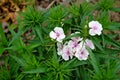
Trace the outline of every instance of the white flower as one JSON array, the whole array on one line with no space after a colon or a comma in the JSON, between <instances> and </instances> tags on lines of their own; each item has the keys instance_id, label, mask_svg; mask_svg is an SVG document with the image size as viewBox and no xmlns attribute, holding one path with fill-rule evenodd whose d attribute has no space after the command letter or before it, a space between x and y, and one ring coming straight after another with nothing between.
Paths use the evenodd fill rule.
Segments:
<instances>
[{"instance_id":1,"label":"white flower","mask_svg":"<svg viewBox=\"0 0 120 80\"><path fill-rule=\"evenodd\" d=\"M90 27L89 33L91 36L100 35L103 29L101 24L97 21L93 21L89 22L89 29Z\"/></svg>"},{"instance_id":2,"label":"white flower","mask_svg":"<svg viewBox=\"0 0 120 80\"><path fill-rule=\"evenodd\" d=\"M70 59L71 58L72 60L73 55L71 47L67 46L69 45L64 45L63 50L62 58L66 61Z\"/></svg>"},{"instance_id":3,"label":"white flower","mask_svg":"<svg viewBox=\"0 0 120 80\"><path fill-rule=\"evenodd\" d=\"M92 41L88 39L85 40L85 45L90 48L93 49L95 49L94 45Z\"/></svg>"},{"instance_id":4,"label":"white flower","mask_svg":"<svg viewBox=\"0 0 120 80\"><path fill-rule=\"evenodd\" d=\"M75 57L79 58L77 59L80 60L87 60L88 58L89 53L88 53L87 49L83 47L82 49L78 49L76 53L75 52Z\"/></svg>"},{"instance_id":5,"label":"white flower","mask_svg":"<svg viewBox=\"0 0 120 80\"><path fill-rule=\"evenodd\" d=\"M65 35L63 29L60 27L56 27L55 26L54 31L49 32L51 33L49 34L52 39L56 39L58 42L62 42L62 41L65 37Z\"/></svg>"},{"instance_id":6,"label":"white flower","mask_svg":"<svg viewBox=\"0 0 120 80\"><path fill-rule=\"evenodd\" d=\"M68 46L72 48L72 51L74 54L79 47L79 43L82 39L79 37L73 37L72 40L71 39L68 43Z\"/></svg>"},{"instance_id":7,"label":"white flower","mask_svg":"<svg viewBox=\"0 0 120 80\"><path fill-rule=\"evenodd\" d=\"M68 46L72 48L72 52L75 53L79 46L79 43L76 41L71 40L68 42Z\"/></svg>"}]
</instances>

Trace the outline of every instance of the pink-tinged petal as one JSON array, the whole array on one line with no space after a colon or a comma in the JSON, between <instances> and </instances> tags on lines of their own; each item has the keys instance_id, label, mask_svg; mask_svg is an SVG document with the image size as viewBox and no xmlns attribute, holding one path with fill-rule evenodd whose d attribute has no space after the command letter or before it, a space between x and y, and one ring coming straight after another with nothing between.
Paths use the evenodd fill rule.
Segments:
<instances>
[{"instance_id":1,"label":"pink-tinged petal","mask_svg":"<svg viewBox=\"0 0 120 80\"><path fill-rule=\"evenodd\" d=\"M59 42L63 42L62 41L65 37L64 33L63 35L62 33L59 37L58 36L56 40Z\"/></svg>"},{"instance_id":2,"label":"pink-tinged petal","mask_svg":"<svg viewBox=\"0 0 120 80\"><path fill-rule=\"evenodd\" d=\"M88 52L85 48L81 48L83 49L79 49L75 54L75 57L79 58L77 59L80 60L87 60L88 58L89 53Z\"/></svg>"},{"instance_id":3,"label":"pink-tinged petal","mask_svg":"<svg viewBox=\"0 0 120 80\"><path fill-rule=\"evenodd\" d=\"M62 31L64 30L60 27L56 27L55 26L54 31Z\"/></svg>"},{"instance_id":4,"label":"pink-tinged petal","mask_svg":"<svg viewBox=\"0 0 120 80\"><path fill-rule=\"evenodd\" d=\"M77 42L82 41L83 38L77 37L73 37L71 38L72 40Z\"/></svg>"},{"instance_id":5,"label":"pink-tinged petal","mask_svg":"<svg viewBox=\"0 0 120 80\"><path fill-rule=\"evenodd\" d=\"M89 24L89 28L94 28L92 27L96 25L96 21L92 21L90 22L89 22L88 26Z\"/></svg>"},{"instance_id":6,"label":"pink-tinged petal","mask_svg":"<svg viewBox=\"0 0 120 80\"><path fill-rule=\"evenodd\" d=\"M80 37L73 37L71 39L74 41L78 41L76 42L82 41L82 38ZM76 33L72 33L71 36L78 34L80 34L80 32L74 32Z\"/></svg>"},{"instance_id":7,"label":"pink-tinged petal","mask_svg":"<svg viewBox=\"0 0 120 80\"><path fill-rule=\"evenodd\" d=\"M62 55L63 53L63 44L58 42L57 45L57 53L58 55Z\"/></svg>"},{"instance_id":8,"label":"pink-tinged petal","mask_svg":"<svg viewBox=\"0 0 120 80\"><path fill-rule=\"evenodd\" d=\"M96 34L94 30L92 28L91 30L90 28L89 33L91 36L95 36Z\"/></svg>"},{"instance_id":9,"label":"pink-tinged petal","mask_svg":"<svg viewBox=\"0 0 120 80\"><path fill-rule=\"evenodd\" d=\"M64 36L66 35L62 34L57 38L64 39L66 37Z\"/></svg>"},{"instance_id":10,"label":"pink-tinged petal","mask_svg":"<svg viewBox=\"0 0 120 80\"><path fill-rule=\"evenodd\" d=\"M78 43L78 42L70 40L68 43L68 46L72 48L73 48L77 47Z\"/></svg>"},{"instance_id":11,"label":"pink-tinged petal","mask_svg":"<svg viewBox=\"0 0 120 80\"><path fill-rule=\"evenodd\" d=\"M67 54L63 54L62 57L65 61L69 60L69 56Z\"/></svg>"},{"instance_id":12,"label":"pink-tinged petal","mask_svg":"<svg viewBox=\"0 0 120 80\"><path fill-rule=\"evenodd\" d=\"M95 28L97 29L93 31L96 31L96 35L97 33L102 31L102 28L100 26Z\"/></svg>"},{"instance_id":13,"label":"pink-tinged petal","mask_svg":"<svg viewBox=\"0 0 120 80\"><path fill-rule=\"evenodd\" d=\"M86 46L92 49L95 49L94 45L92 41L88 39L86 39L85 42Z\"/></svg>"},{"instance_id":14,"label":"pink-tinged petal","mask_svg":"<svg viewBox=\"0 0 120 80\"><path fill-rule=\"evenodd\" d=\"M55 33L56 32L51 31L49 35L52 39L56 39L57 37Z\"/></svg>"},{"instance_id":15,"label":"pink-tinged petal","mask_svg":"<svg viewBox=\"0 0 120 80\"><path fill-rule=\"evenodd\" d=\"M77 46L76 51L78 51L84 48L85 48L85 44L84 41L82 41L78 44L78 48Z\"/></svg>"},{"instance_id":16,"label":"pink-tinged petal","mask_svg":"<svg viewBox=\"0 0 120 80\"><path fill-rule=\"evenodd\" d=\"M64 34L60 34L59 38L58 36L56 40L59 42L63 42L62 41L65 37L65 35Z\"/></svg>"},{"instance_id":17,"label":"pink-tinged petal","mask_svg":"<svg viewBox=\"0 0 120 80\"><path fill-rule=\"evenodd\" d=\"M100 31L96 33L99 35L101 35L102 32Z\"/></svg>"},{"instance_id":18,"label":"pink-tinged petal","mask_svg":"<svg viewBox=\"0 0 120 80\"><path fill-rule=\"evenodd\" d=\"M72 48L72 52L75 53L76 52L79 47L80 49L79 42L76 40L71 40L68 42L68 46Z\"/></svg>"},{"instance_id":19,"label":"pink-tinged petal","mask_svg":"<svg viewBox=\"0 0 120 80\"><path fill-rule=\"evenodd\" d=\"M55 27L54 30L55 32L60 34L64 34L64 32L62 28L60 27Z\"/></svg>"},{"instance_id":20,"label":"pink-tinged petal","mask_svg":"<svg viewBox=\"0 0 120 80\"><path fill-rule=\"evenodd\" d=\"M73 47L73 41L71 39L68 43L68 45L69 47Z\"/></svg>"},{"instance_id":21,"label":"pink-tinged petal","mask_svg":"<svg viewBox=\"0 0 120 80\"><path fill-rule=\"evenodd\" d=\"M72 49L67 45L64 45L63 50L62 58L65 60L68 60L73 57Z\"/></svg>"}]
</instances>

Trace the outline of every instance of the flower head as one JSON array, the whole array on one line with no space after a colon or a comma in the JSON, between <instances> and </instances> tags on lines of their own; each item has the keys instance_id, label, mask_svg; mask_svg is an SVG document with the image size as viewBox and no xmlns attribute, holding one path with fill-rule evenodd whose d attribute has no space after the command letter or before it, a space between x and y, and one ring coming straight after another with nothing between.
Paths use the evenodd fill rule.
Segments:
<instances>
[{"instance_id":1,"label":"flower head","mask_svg":"<svg viewBox=\"0 0 120 80\"><path fill-rule=\"evenodd\" d=\"M72 48L72 51L74 54L79 46L79 43L76 41L71 40L68 42L68 46Z\"/></svg>"},{"instance_id":2,"label":"flower head","mask_svg":"<svg viewBox=\"0 0 120 80\"><path fill-rule=\"evenodd\" d=\"M78 49L76 53L75 52L75 57L79 58L77 59L80 60L87 60L88 58L89 53L88 52L86 48L81 48L83 49Z\"/></svg>"},{"instance_id":3,"label":"flower head","mask_svg":"<svg viewBox=\"0 0 120 80\"><path fill-rule=\"evenodd\" d=\"M72 48L67 45L64 45L63 50L62 58L66 61L73 57Z\"/></svg>"},{"instance_id":4,"label":"flower head","mask_svg":"<svg viewBox=\"0 0 120 80\"><path fill-rule=\"evenodd\" d=\"M77 52L76 51L79 47L79 43L82 39L79 37L73 37L72 40L71 39L68 43L68 46L72 48L73 53Z\"/></svg>"},{"instance_id":5,"label":"flower head","mask_svg":"<svg viewBox=\"0 0 120 80\"><path fill-rule=\"evenodd\" d=\"M100 35L103 29L101 24L97 21L93 21L89 22L89 29L90 27L89 33L91 36Z\"/></svg>"},{"instance_id":6,"label":"flower head","mask_svg":"<svg viewBox=\"0 0 120 80\"><path fill-rule=\"evenodd\" d=\"M62 42L62 41L65 37L65 35L63 29L60 27L56 27L55 26L54 31L49 32L51 33L49 34L52 39L56 39L58 42Z\"/></svg>"}]
</instances>

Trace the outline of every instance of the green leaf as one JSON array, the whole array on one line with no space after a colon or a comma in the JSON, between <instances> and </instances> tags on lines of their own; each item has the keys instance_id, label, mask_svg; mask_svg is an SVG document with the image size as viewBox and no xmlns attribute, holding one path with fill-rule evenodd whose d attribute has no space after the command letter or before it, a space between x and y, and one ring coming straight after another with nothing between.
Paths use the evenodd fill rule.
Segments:
<instances>
[{"instance_id":1,"label":"green leaf","mask_svg":"<svg viewBox=\"0 0 120 80\"><path fill-rule=\"evenodd\" d=\"M26 74L22 74L18 75L16 79L14 80L22 80Z\"/></svg>"},{"instance_id":2,"label":"green leaf","mask_svg":"<svg viewBox=\"0 0 120 80\"><path fill-rule=\"evenodd\" d=\"M0 55L6 50L0 46Z\"/></svg>"},{"instance_id":3,"label":"green leaf","mask_svg":"<svg viewBox=\"0 0 120 80\"><path fill-rule=\"evenodd\" d=\"M97 5L99 9L103 11L107 11L112 8L115 1L116 0L99 0Z\"/></svg>"},{"instance_id":4,"label":"green leaf","mask_svg":"<svg viewBox=\"0 0 120 80\"><path fill-rule=\"evenodd\" d=\"M97 37L98 38L93 37L92 40L96 47L102 51L104 52L104 50L101 44L100 45L101 40Z\"/></svg>"},{"instance_id":5,"label":"green leaf","mask_svg":"<svg viewBox=\"0 0 120 80\"><path fill-rule=\"evenodd\" d=\"M102 75L101 71L99 67L99 63L96 58L95 56L89 48L88 50L90 54L90 59L89 60L93 67L95 71L95 73L100 80L102 76Z\"/></svg>"},{"instance_id":6,"label":"green leaf","mask_svg":"<svg viewBox=\"0 0 120 80\"><path fill-rule=\"evenodd\" d=\"M10 29L11 32L14 37L13 37L11 41L10 41L8 46L9 46L17 39L22 35L22 33L26 31L28 29L23 28L21 29L20 29L18 33L15 33L14 31Z\"/></svg>"},{"instance_id":7,"label":"green leaf","mask_svg":"<svg viewBox=\"0 0 120 80\"><path fill-rule=\"evenodd\" d=\"M117 7L115 8L116 7L112 8L109 10L116 12L120 12L120 8Z\"/></svg>"},{"instance_id":8,"label":"green leaf","mask_svg":"<svg viewBox=\"0 0 120 80\"><path fill-rule=\"evenodd\" d=\"M108 29L112 31L117 30L119 30L120 28L120 23L116 22L111 22Z\"/></svg>"},{"instance_id":9,"label":"green leaf","mask_svg":"<svg viewBox=\"0 0 120 80\"><path fill-rule=\"evenodd\" d=\"M42 30L41 26L37 26L33 29L35 30L36 34L42 43L44 42L42 34Z\"/></svg>"},{"instance_id":10,"label":"green leaf","mask_svg":"<svg viewBox=\"0 0 120 80\"><path fill-rule=\"evenodd\" d=\"M37 47L38 47L43 44L39 42L40 43L34 43L27 46L25 47L29 50L32 50Z\"/></svg>"},{"instance_id":11,"label":"green leaf","mask_svg":"<svg viewBox=\"0 0 120 80\"><path fill-rule=\"evenodd\" d=\"M87 62L85 61L80 61L76 59L73 59L69 61L64 63L63 66L66 68L74 68L78 66L87 64Z\"/></svg>"},{"instance_id":12,"label":"green leaf","mask_svg":"<svg viewBox=\"0 0 120 80\"><path fill-rule=\"evenodd\" d=\"M9 56L12 58L22 66L25 66L26 65L24 60L21 59L15 56L11 55Z\"/></svg>"},{"instance_id":13,"label":"green leaf","mask_svg":"<svg viewBox=\"0 0 120 80\"><path fill-rule=\"evenodd\" d=\"M46 68L42 67L39 67L39 68L28 70L30 71L24 71L21 73L32 73L30 74L37 73L45 73L46 72Z\"/></svg>"},{"instance_id":14,"label":"green leaf","mask_svg":"<svg viewBox=\"0 0 120 80\"><path fill-rule=\"evenodd\" d=\"M106 43L110 44L118 48L120 48L120 44L113 40L107 35L104 34L105 37L104 38Z\"/></svg>"}]
</instances>

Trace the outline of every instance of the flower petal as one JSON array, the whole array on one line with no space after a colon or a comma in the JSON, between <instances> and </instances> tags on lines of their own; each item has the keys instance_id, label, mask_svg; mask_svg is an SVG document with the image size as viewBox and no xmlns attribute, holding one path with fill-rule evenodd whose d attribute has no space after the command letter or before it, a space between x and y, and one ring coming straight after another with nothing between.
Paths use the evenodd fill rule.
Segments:
<instances>
[{"instance_id":1,"label":"flower petal","mask_svg":"<svg viewBox=\"0 0 120 80\"><path fill-rule=\"evenodd\" d=\"M56 27L55 26L54 31L59 33L61 34L64 34L64 32L62 28L60 27Z\"/></svg>"},{"instance_id":2,"label":"flower petal","mask_svg":"<svg viewBox=\"0 0 120 80\"><path fill-rule=\"evenodd\" d=\"M102 30L103 30L102 26L99 22L99 29Z\"/></svg>"},{"instance_id":3,"label":"flower petal","mask_svg":"<svg viewBox=\"0 0 120 80\"><path fill-rule=\"evenodd\" d=\"M91 36L95 36L96 34L94 30L92 28L91 30L90 28L89 33Z\"/></svg>"},{"instance_id":4,"label":"flower petal","mask_svg":"<svg viewBox=\"0 0 120 80\"><path fill-rule=\"evenodd\" d=\"M86 46L92 49L95 49L94 45L92 41L88 39L86 39L85 42Z\"/></svg>"},{"instance_id":5,"label":"flower petal","mask_svg":"<svg viewBox=\"0 0 120 80\"><path fill-rule=\"evenodd\" d=\"M56 41L60 42L64 41L60 38L57 38Z\"/></svg>"},{"instance_id":6,"label":"flower petal","mask_svg":"<svg viewBox=\"0 0 120 80\"><path fill-rule=\"evenodd\" d=\"M55 32L51 31L49 35L52 39L56 39L57 36L56 36Z\"/></svg>"},{"instance_id":7,"label":"flower petal","mask_svg":"<svg viewBox=\"0 0 120 80\"><path fill-rule=\"evenodd\" d=\"M59 55L62 55L63 53L63 44L58 42L57 45L57 52L58 50L57 54Z\"/></svg>"},{"instance_id":8,"label":"flower petal","mask_svg":"<svg viewBox=\"0 0 120 80\"><path fill-rule=\"evenodd\" d=\"M89 28L94 28L92 27L96 25L96 21L92 21L90 22L89 22L88 26L89 24Z\"/></svg>"},{"instance_id":9,"label":"flower petal","mask_svg":"<svg viewBox=\"0 0 120 80\"><path fill-rule=\"evenodd\" d=\"M65 36L66 35L62 34L57 38L62 39L66 38L65 37Z\"/></svg>"},{"instance_id":10,"label":"flower petal","mask_svg":"<svg viewBox=\"0 0 120 80\"><path fill-rule=\"evenodd\" d=\"M100 34L103 32L99 31L97 33L98 35L102 35Z\"/></svg>"},{"instance_id":11,"label":"flower petal","mask_svg":"<svg viewBox=\"0 0 120 80\"><path fill-rule=\"evenodd\" d=\"M69 60L69 56L67 54L63 54L62 57L65 61Z\"/></svg>"}]
</instances>

